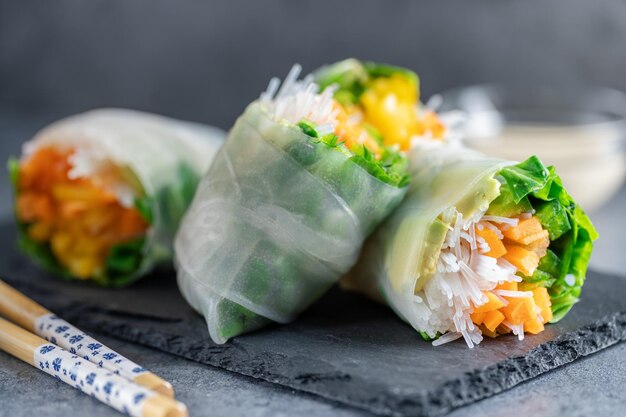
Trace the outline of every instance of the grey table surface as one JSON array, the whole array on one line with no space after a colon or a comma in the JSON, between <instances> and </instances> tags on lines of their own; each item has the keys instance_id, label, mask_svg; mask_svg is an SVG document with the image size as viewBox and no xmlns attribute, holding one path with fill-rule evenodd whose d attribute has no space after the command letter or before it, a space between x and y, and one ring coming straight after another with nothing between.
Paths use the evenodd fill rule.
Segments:
<instances>
[{"instance_id":1,"label":"grey table surface","mask_svg":"<svg viewBox=\"0 0 626 417\"><path fill-rule=\"evenodd\" d=\"M125 343L102 336L104 342L132 357L172 382L177 389L177 397L188 405L192 416L321 416L325 415L348 416L364 415L357 411L274 385L189 361L154 350ZM620 344L539 377L494 397L454 411L450 416L497 416L504 410L511 411L516 415L551 416L624 415L626 411L626 398L623 394L623 388L626 384L626 344ZM0 416L19 417L29 415L62 416L74 415L113 416L117 413L4 353L0 352ZM626 233L626 223L622 218L626 204L626 187L611 202L591 215L602 237L598 242L592 261L592 267L602 271L623 273L624 258L618 240ZM2 112L0 116L0 160L4 161L9 156L19 152L19 139L26 139L45 123L51 121L50 117L28 117ZM6 173L2 170L0 176L0 220L10 217L11 201Z\"/></svg>"}]
</instances>

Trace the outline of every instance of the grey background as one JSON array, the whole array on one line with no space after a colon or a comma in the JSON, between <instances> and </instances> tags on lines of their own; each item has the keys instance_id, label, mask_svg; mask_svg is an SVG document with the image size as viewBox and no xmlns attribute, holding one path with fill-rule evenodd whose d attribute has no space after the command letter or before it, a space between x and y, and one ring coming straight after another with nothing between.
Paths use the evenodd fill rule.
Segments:
<instances>
[{"instance_id":1,"label":"grey background","mask_svg":"<svg viewBox=\"0 0 626 417\"><path fill-rule=\"evenodd\" d=\"M626 90L626 0L444 0L434 1L390 0L265 0L89 0L21 1L0 0L0 161L18 153L20 144L53 119L100 106L132 107L228 128L243 108L263 90L271 76L284 75L294 62L300 62L306 70L350 56L393 63L415 69L421 76L424 96L460 85L498 81L522 84L602 85ZM109 343L175 382L181 399L189 403L194 415L359 415L352 410L340 409L310 397L149 350L106 339ZM624 344L554 372L494 398L457 411L454 415L496 416L506 409L539 416L620 415L626 408L622 390L625 372ZM0 416L43 415L115 415L113 412L0 352ZM623 251L620 246L626 227L623 216L626 205L626 189L608 204L591 215L602 235L592 261L594 268L623 273ZM10 212L10 193L4 169L0 171L0 218L6 219ZM57 409L33 402L34 398L54 398Z\"/></svg>"},{"instance_id":2,"label":"grey background","mask_svg":"<svg viewBox=\"0 0 626 417\"><path fill-rule=\"evenodd\" d=\"M89 0L21 1L1 0L0 5L0 103L12 109L51 112L63 115L101 106L126 106L229 127L245 105L261 92L272 75L284 75L294 62L300 62L307 71L329 62L352 56L407 66L421 74L424 96L455 86L492 81L550 84L598 84L626 90L626 2L622 0L453 0L427 1L405 0L263 0Z\"/></svg>"}]
</instances>

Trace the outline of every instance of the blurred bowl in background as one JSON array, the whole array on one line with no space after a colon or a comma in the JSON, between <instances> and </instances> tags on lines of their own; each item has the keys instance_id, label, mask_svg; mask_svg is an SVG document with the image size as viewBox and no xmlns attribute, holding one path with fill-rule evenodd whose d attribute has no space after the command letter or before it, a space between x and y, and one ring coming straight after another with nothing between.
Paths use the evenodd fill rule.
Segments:
<instances>
[{"instance_id":1,"label":"blurred bowl in background","mask_svg":"<svg viewBox=\"0 0 626 417\"><path fill-rule=\"evenodd\" d=\"M499 85L476 85L447 91L441 94L443 101L440 111L461 110L465 116L462 133L466 145L487 154L511 160L521 161L533 154L538 155L546 165L554 165L568 190L585 210L592 210L604 204L618 191L626 175L626 94L619 91L605 88L590 88L562 89L533 87L527 88Z\"/></svg>"}]
</instances>

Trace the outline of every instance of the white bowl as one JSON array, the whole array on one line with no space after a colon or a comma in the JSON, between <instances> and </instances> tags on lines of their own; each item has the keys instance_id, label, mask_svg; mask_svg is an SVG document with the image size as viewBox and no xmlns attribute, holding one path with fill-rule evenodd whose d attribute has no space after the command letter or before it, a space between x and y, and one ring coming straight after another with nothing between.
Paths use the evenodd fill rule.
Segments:
<instances>
[{"instance_id":1,"label":"white bowl","mask_svg":"<svg viewBox=\"0 0 626 417\"><path fill-rule=\"evenodd\" d=\"M555 166L569 192L585 210L592 210L601 206L618 191L626 176L626 95L619 91L603 88L558 89L533 87L527 88L498 85L481 85L452 90L442 93L443 103L441 111L460 110L465 114L465 120L462 126L464 140L467 145L484 153L512 160L521 161L532 155L538 155L545 164Z\"/></svg>"}]
</instances>

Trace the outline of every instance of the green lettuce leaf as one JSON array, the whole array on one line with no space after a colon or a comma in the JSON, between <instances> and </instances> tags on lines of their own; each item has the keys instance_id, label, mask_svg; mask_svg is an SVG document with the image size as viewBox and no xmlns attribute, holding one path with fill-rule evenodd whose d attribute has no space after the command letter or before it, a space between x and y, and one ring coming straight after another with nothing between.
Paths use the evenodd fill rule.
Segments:
<instances>
[{"instance_id":1,"label":"green lettuce leaf","mask_svg":"<svg viewBox=\"0 0 626 417\"><path fill-rule=\"evenodd\" d=\"M549 201L538 203L535 208L537 217L540 221L542 225L549 233L550 240L553 241L557 239L567 232L572 228L570 223L568 214L565 208L557 199Z\"/></svg>"},{"instance_id":2,"label":"green lettuce leaf","mask_svg":"<svg viewBox=\"0 0 626 417\"><path fill-rule=\"evenodd\" d=\"M549 251L541 260L538 268L532 277L523 277L526 282L538 283L549 288L554 316L552 322L558 322L578 302L593 247L593 241L598 238L598 234L589 218L566 191L554 167L546 167L535 155L522 163L502 169L499 173L502 182L501 195L490 205L489 214L510 215L528 211L529 204L534 210L544 229L548 230L551 242Z\"/></svg>"},{"instance_id":3,"label":"green lettuce leaf","mask_svg":"<svg viewBox=\"0 0 626 417\"><path fill-rule=\"evenodd\" d=\"M527 196L518 201L517 202L508 184L505 183L500 186L500 194L490 205L489 210L489 214L499 216L508 217L512 217L521 213L530 212L533 208Z\"/></svg>"},{"instance_id":4,"label":"green lettuce leaf","mask_svg":"<svg viewBox=\"0 0 626 417\"><path fill-rule=\"evenodd\" d=\"M546 186L549 175L549 172L535 155L525 161L516 165L504 168L500 171L499 175L503 177L509 187L513 200L517 203L530 194L540 191Z\"/></svg>"},{"instance_id":5,"label":"green lettuce leaf","mask_svg":"<svg viewBox=\"0 0 626 417\"><path fill-rule=\"evenodd\" d=\"M136 276L136 271L140 268L143 258L143 250L145 243L145 238L141 238L136 240L117 245L112 248L106 260L104 269L102 274L94 279L103 285L117 287L123 286L135 280Z\"/></svg>"}]
</instances>

